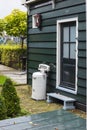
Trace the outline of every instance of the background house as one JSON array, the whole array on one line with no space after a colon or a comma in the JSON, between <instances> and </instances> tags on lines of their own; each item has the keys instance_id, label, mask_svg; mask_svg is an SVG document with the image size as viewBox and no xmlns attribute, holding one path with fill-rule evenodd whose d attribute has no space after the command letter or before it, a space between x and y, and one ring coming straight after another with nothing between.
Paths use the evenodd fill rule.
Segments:
<instances>
[{"instance_id":1,"label":"background house","mask_svg":"<svg viewBox=\"0 0 87 130\"><path fill-rule=\"evenodd\" d=\"M27 80L28 84L32 84L32 73L36 71L37 71L38 65L41 63L45 63L50 65L51 66L51 70L48 77L47 87L47 91L50 92L58 92L64 95L75 98L76 99L76 103L75 104L77 108L84 110L86 109L86 1L84 0L33 0L35 1L30 0L26 0L25 3L27 7L28 11L28 32L27 37L28 35L27 44L28 49L27 56L28 54L27 63L27 70L28 68L27 75Z\"/></svg>"}]
</instances>

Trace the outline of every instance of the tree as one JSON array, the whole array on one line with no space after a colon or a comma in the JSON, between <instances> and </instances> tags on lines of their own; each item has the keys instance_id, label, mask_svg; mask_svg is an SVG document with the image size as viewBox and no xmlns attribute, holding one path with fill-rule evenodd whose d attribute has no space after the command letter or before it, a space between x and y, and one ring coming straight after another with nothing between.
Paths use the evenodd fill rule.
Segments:
<instances>
[{"instance_id":1,"label":"tree","mask_svg":"<svg viewBox=\"0 0 87 130\"><path fill-rule=\"evenodd\" d=\"M5 27L5 23L4 19L0 19L0 34L1 36L3 32Z\"/></svg>"},{"instance_id":2,"label":"tree","mask_svg":"<svg viewBox=\"0 0 87 130\"><path fill-rule=\"evenodd\" d=\"M14 9L11 14L5 17L5 29L7 33L7 34L13 36L11 35L16 36L17 36L21 38L22 42L22 49L23 47L23 43L25 42L23 42L26 37L27 32L26 34L27 26L27 16L26 12L21 11L18 9Z\"/></svg>"}]
</instances>

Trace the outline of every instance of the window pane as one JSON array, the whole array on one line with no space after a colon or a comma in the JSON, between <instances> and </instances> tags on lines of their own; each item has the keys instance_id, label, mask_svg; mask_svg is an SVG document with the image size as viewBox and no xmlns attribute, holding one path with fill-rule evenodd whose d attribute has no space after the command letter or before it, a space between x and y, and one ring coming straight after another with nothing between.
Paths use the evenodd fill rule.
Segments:
<instances>
[{"instance_id":1,"label":"window pane","mask_svg":"<svg viewBox=\"0 0 87 130\"><path fill-rule=\"evenodd\" d=\"M76 50L75 46L76 48L75 44L71 44L70 47L70 57L71 59L75 59L76 51Z\"/></svg>"},{"instance_id":2,"label":"window pane","mask_svg":"<svg viewBox=\"0 0 87 130\"><path fill-rule=\"evenodd\" d=\"M63 30L63 42L69 42L69 27L64 27Z\"/></svg>"},{"instance_id":3,"label":"window pane","mask_svg":"<svg viewBox=\"0 0 87 130\"><path fill-rule=\"evenodd\" d=\"M76 38L76 28L77 27L73 26L71 27L70 28L70 42L75 42Z\"/></svg>"},{"instance_id":4,"label":"window pane","mask_svg":"<svg viewBox=\"0 0 87 130\"><path fill-rule=\"evenodd\" d=\"M69 58L69 44L63 44L63 58Z\"/></svg>"}]
</instances>

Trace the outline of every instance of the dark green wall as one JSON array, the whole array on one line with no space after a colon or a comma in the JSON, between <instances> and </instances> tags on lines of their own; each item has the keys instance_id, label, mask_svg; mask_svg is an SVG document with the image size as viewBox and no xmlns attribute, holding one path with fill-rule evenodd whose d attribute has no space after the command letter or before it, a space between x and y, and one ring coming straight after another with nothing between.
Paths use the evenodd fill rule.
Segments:
<instances>
[{"instance_id":1,"label":"dark green wall","mask_svg":"<svg viewBox=\"0 0 87 130\"><path fill-rule=\"evenodd\" d=\"M30 84L32 83L32 73L36 71L40 62L41 63L54 64L56 67L56 28L57 24L56 23L58 19L60 19L78 17L79 24L78 25L78 30L79 34L78 41L79 42L78 49L78 94L76 95L71 94L60 91L66 95L71 96L77 99L77 100L81 105L85 106L86 102L86 22L85 5L85 0L56 0L56 4L54 9L52 9L52 4L48 3L50 4L45 5L41 3L40 2L35 4L30 5L30 13L28 17L28 75L27 80L29 85ZM56 89L56 71L55 67L52 66L51 70L49 74L48 79L47 91L59 91L57 90ZM41 30L32 28L32 15L37 14L35 13L40 13L42 17L42 26ZM42 4L42 5L38 7L39 4Z\"/></svg>"}]
</instances>

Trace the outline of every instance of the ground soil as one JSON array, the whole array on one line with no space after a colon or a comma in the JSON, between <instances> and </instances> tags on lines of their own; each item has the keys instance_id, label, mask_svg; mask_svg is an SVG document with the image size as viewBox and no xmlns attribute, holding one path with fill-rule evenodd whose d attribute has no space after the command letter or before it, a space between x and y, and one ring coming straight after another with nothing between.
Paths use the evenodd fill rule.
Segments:
<instances>
[{"instance_id":1,"label":"ground soil","mask_svg":"<svg viewBox=\"0 0 87 130\"><path fill-rule=\"evenodd\" d=\"M26 111L26 114L33 114L45 112L50 111L61 109L62 109L63 106L61 104L57 103L50 103L50 104L45 101L37 101L32 99L31 96L31 87L27 85L23 85L19 86L16 86L17 93L20 98L20 104L23 111ZM76 109L75 110L71 110L69 111L81 117L86 119L86 113L80 110Z\"/></svg>"}]
</instances>

